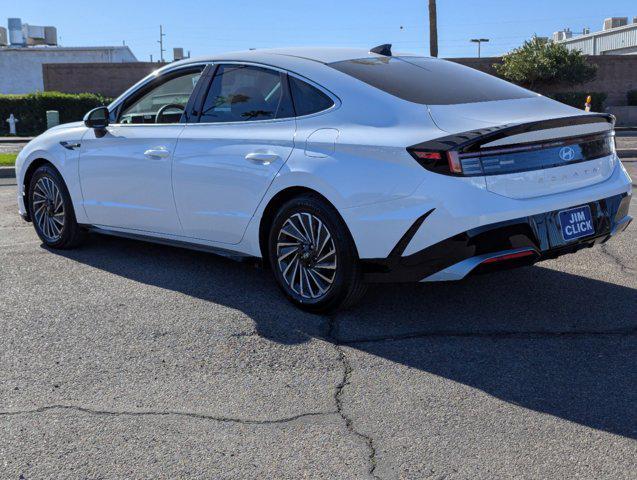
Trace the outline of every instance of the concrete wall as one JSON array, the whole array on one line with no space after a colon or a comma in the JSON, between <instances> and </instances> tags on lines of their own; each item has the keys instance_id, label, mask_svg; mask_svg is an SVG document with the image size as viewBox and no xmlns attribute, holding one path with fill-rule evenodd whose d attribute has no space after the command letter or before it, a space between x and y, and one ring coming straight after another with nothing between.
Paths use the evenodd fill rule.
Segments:
<instances>
[{"instance_id":1,"label":"concrete wall","mask_svg":"<svg viewBox=\"0 0 637 480\"><path fill-rule=\"evenodd\" d=\"M606 106L617 105L626 105L627 101L626 94L629 90L637 90L637 55L602 55L600 56L586 56L589 62L598 66L597 75L593 81L573 86L565 86L557 84L549 87L547 93L575 91L592 92L603 92L607 94ZM484 58L454 58L449 60L457 62L485 72L495 75L493 64L501 61L500 57L486 57Z\"/></svg>"},{"instance_id":2,"label":"concrete wall","mask_svg":"<svg viewBox=\"0 0 637 480\"><path fill-rule=\"evenodd\" d=\"M117 97L135 83L162 66L162 64L146 62L137 62L133 63L104 63L82 64L47 64L43 66L44 86L46 91L59 91L67 93L98 93L108 97Z\"/></svg>"},{"instance_id":3,"label":"concrete wall","mask_svg":"<svg viewBox=\"0 0 637 480\"><path fill-rule=\"evenodd\" d=\"M616 116L617 121L617 125L622 126L628 126L633 127L637 126L637 106L612 106L605 108L607 112L612 114Z\"/></svg>"},{"instance_id":4,"label":"concrete wall","mask_svg":"<svg viewBox=\"0 0 637 480\"><path fill-rule=\"evenodd\" d=\"M76 48L58 47L26 48L0 48L0 94L16 94L31 93L45 90L42 64L65 63L81 63L102 62L107 63L118 62L136 62L136 58L127 46L119 47L80 47Z\"/></svg>"}]
</instances>

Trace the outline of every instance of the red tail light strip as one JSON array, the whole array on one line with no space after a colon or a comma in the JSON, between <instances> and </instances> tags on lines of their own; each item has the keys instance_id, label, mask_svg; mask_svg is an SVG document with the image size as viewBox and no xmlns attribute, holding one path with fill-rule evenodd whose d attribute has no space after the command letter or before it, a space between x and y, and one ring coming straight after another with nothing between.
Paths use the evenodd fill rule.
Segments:
<instances>
[{"instance_id":1,"label":"red tail light strip","mask_svg":"<svg viewBox=\"0 0 637 480\"><path fill-rule=\"evenodd\" d=\"M519 252L506 254L489 258L483 261L482 264L487 264L511 260L524 257L535 255L537 254L535 250L531 249L529 250L521 251Z\"/></svg>"}]
</instances>

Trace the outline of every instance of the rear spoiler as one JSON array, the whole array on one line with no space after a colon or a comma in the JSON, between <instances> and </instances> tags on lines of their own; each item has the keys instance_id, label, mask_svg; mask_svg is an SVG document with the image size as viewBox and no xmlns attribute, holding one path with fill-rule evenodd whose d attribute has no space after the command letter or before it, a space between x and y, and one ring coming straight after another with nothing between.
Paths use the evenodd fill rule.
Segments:
<instances>
[{"instance_id":1,"label":"rear spoiler","mask_svg":"<svg viewBox=\"0 0 637 480\"><path fill-rule=\"evenodd\" d=\"M615 123L615 117L609 114L589 114L484 128L447 136L417 144L407 148L412 157L427 170L446 175L475 176L500 174L548 168L595 159L610 155L615 152L613 127ZM607 129L600 131L595 128L576 128L583 125L601 124L607 123ZM531 152L540 150L546 153L539 157ZM532 132L545 132L534 135L524 135ZM508 142L497 142L509 138Z\"/></svg>"},{"instance_id":2,"label":"rear spoiler","mask_svg":"<svg viewBox=\"0 0 637 480\"><path fill-rule=\"evenodd\" d=\"M444 152L454 150L460 153L469 153L479 151L483 145L511 136L541 130L587 124L598 123L602 120L608 122L612 130L616 120L614 115L602 113L570 116L525 123L508 124L480 129L451 135L414 145L409 149L427 150ZM564 137L563 140L575 139L581 135L570 137Z\"/></svg>"}]
</instances>

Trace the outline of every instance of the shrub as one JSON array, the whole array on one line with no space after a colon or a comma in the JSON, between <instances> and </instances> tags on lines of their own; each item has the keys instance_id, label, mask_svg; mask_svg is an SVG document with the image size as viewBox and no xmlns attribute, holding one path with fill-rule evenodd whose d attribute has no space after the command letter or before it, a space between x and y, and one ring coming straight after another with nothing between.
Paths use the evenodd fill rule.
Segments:
<instances>
[{"instance_id":1,"label":"shrub","mask_svg":"<svg viewBox=\"0 0 637 480\"><path fill-rule=\"evenodd\" d=\"M18 120L16 128L19 135L37 135L46 130L46 110L59 110L60 123L66 123L81 120L88 111L96 107L109 104L111 100L100 95L86 93L82 94L69 94L57 92L38 92L38 93L19 95L0 95L0 134L8 134L9 126L6 120L12 112Z\"/></svg>"},{"instance_id":2,"label":"shrub","mask_svg":"<svg viewBox=\"0 0 637 480\"><path fill-rule=\"evenodd\" d=\"M631 90L627 92L627 104L630 106L637 106L637 90Z\"/></svg>"},{"instance_id":3,"label":"shrub","mask_svg":"<svg viewBox=\"0 0 637 480\"><path fill-rule=\"evenodd\" d=\"M546 94L547 96L560 102L583 110L585 106L585 102L588 95L591 95L592 99L591 106L591 111L598 112L603 112L604 104L608 94L601 92L559 92L557 93Z\"/></svg>"},{"instance_id":4,"label":"shrub","mask_svg":"<svg viewBox=\"0 0 637 480\"><path fill-rule=\"evenodd\" d=\"M596 74L596 66L589 64L578 50L569 51L564 45L535 37L527 41L520 47L503 56L502 63L495 64L494 67L499 75L508 80L534 90L542 91L544 87L555 84L573 85L592 80Z\"/></svg>"}]
</instances>

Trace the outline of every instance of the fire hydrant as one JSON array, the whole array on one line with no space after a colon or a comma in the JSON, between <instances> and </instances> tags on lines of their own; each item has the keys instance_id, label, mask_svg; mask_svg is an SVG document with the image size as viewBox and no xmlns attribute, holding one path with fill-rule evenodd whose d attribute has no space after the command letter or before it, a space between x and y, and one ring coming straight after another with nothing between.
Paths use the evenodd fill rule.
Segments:
<instances>
[{"instance_id":1,"label":"fire hydrant","mask_svg":"<svg viewBox=\"0 0 637 480\"><path fill-rule=\"evenodd\" d=\"M14 114L12 113L11 113L9 118L6 120L9 124L9 131L10 135L17 135L16 130L16 124L19 120L15 118Z\"/></svg>"}]
</instances>

